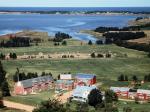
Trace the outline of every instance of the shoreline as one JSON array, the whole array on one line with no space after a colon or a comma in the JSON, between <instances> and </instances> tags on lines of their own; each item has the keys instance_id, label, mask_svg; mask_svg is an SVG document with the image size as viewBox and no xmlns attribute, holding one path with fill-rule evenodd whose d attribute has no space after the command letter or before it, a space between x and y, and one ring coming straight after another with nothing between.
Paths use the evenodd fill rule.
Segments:
<instances>
[{"instance_id":1,"label":"shoreline","mask_svg":"<svg viewBox=\"0 0 150 112\"><path fill-rule=\"evenodd\" d=\"M90 13L89 11L89 13L81 12L71 12L73 13L67 12L63 12L59 11L53 12L37 12L23 11L0 11L0 14L7 14L5 15L9 14L13 14L11 15L16 14L20 15L23 14L32 14L47 15L63 15L70 16L68 15L76 16L80 15L78 16L99 16L103 15L105 16L120 15L126 15L141 16L150 16L150 13L137 13L131 12L133 13L129 12L94 12Z\"/></svg>"}]
</instances>

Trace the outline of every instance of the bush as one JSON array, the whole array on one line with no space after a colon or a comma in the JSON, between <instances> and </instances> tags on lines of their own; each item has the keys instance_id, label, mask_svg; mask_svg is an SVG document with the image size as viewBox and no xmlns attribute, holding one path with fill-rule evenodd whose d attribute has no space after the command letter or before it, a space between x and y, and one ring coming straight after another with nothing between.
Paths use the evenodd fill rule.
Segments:
<instances>
[{"instance_id":1,"label":"bush","mask_svg":"<svg viewBox=\"0 0 150 112\"><path fill-rule=\"evenodd\" d=\"M92 58L96 58L96 57L95 53L92 53L91 56Z\"/></svg>"},{"instance_id":2,"label":"bush","mask_svg":"<svg viewBox=\"0 0 150 112\"><path fill-rule=\"evenodd\" d=\"M92 45L93 44L91 40L89 40L88 45Z\"/></svg>"},{"instance_id":3,"label":"bush","mask_svg":"<svg viewBox=\"0 0 150 112\"><path fill-rule=\"evenodd\" d=\"M62 44L63 45L67 45L67 41L63 41Z\"/></svg>"},{"instance_id":4,"label":"bush","mask_svg":"<svg viewBox=\"0 0 150 112\"><path fill-rule=\"evenodd\" d=\"M60 103L61 102L55 99L50 100L52 99L49 99L49 100L42 102L37 108L32 111L35 112L66 112L66 108L64 108L64 105Z\"/></svg>"},{"instance_id":5,"label":"bush","mask_svg":"<svg viewBox=\"0 0 150 112\"><path fill-rule=\"evenodd\" d=\"M105 56L102 54L98 54L97 57L99 58L103 58Z\"/></svg>"}]
</instances>

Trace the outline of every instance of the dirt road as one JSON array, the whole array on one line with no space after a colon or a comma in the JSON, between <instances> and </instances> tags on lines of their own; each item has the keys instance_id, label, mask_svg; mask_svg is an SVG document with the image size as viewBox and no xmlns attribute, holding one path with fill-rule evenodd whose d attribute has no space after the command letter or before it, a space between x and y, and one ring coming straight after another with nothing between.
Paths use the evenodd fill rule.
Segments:
<instances>
[{"instance_id":1,"label":"dirt road","mask_svg":"<svg viewBox=\"0 0 150 112\"><path fill-rule=\"evenodd\" d=\"M32 109L33 111L35 107L27 105L22 104L9 101L3 100L4 106L17 109L24 110L28 112L32 112Z\"/></svg>"},{"instance_id":2,"label":"dirt road","mask_svg":"<svg viewBox=\"0 0 150 112\"><path fill-rule=\"evenodd\" d=\"M68 91L70 92L63 93L63 95L59 96L56 95L53 97L59 100L63 103L66 103L68 98L71 96L73 91Z\"/></svg>"}]
</instances>

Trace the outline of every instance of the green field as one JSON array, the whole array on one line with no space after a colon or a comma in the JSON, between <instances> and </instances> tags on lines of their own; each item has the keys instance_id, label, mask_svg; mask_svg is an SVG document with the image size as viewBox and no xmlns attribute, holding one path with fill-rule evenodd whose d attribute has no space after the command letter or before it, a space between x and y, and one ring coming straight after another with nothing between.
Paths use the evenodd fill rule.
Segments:
<instances>
[{"instance_id":1,"label":"green field","mask_svg":"<svg viewBox=\"0 0 150 112\"><path fill-rule=\"evenodd\" d=\"M54 92L54 90L50 90L48 91L42 92L32 95L28 95L24 96L22 95L21 97L21 95L9 97L6 97L3 99L15 102L23 103L24 104L36 106L42 102L40 101L44 101L50 99L48 98L53 98Z\"/></svg>"}]
</instances>

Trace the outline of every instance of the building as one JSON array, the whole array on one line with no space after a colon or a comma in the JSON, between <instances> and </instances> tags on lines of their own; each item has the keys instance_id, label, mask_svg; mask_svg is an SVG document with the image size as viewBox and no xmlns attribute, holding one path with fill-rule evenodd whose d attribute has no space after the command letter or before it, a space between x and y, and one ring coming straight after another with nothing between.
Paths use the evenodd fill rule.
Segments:
<instances>
[{"instance_id":1,"label":"building","mask_svg":"<svg viewBox=\"0 0 150 112\"><path fill-rule=\"evenodd\" d=\"M96 82L96 75L92 74L84 74L80 73L76 75L75 78L75 86L79 85L84 86L82 85L86 86L90 86L95 84Z\"/></svg>"},{"instance_id":2,"label":"building","mask_svg":"<svg viewBox=\"0 0 150 112\"><path fill-rule=\"evenodd\" d=\"M20 95L25 95L35 93L43 90L47 90L53 86L53 78L50 76L41 76L43 77L39 77L31 79L20 81L17 82L14 87L14 93Z\"/></svg>"},{"instance_id":3,"label":"building","mask_svg":"<svg viewBox=\"0 0 150 112\"><path fill-rule=\"evenodd\" d=\"M72 74L60 74L59 77L60 75L59 80L58 79L55 83L55 91L64 90L69 90L69 91L74 89L74 81L72 77Z\"/></svg>"},{"instance_id":4,"label":"building","mask_svg":"<svg viewBox=\"0 0 150 112\"><path fill-rule=\"evenodd\" d=\"M60 80L72 80L73 78L72 79L72 74L60 74Z\"/></svg>"},{"instance_id":5,"label":"building","mask_svg":"<svg viewBox=\"0 0 150 112\"><path fill-rule=\"evenodd\" d=\"M72 100L83 102L87 102L88 100L88 96L93 89L96 89L96 86L77 86L74 90L71 97L72 97Z\"/></svg>"},{"instance_id":6,"label":"building","mask_svg":"<svg viewBox=\"0 0 150 112\"><path fill-rule=\"evenodd\" d=\"M57 80L55 83L55 91L65 90L70 91L74 89L74 81L72 80Z\"/></svg>"},{"instance_id":7,"label":"building","mask_svg":"<svg viewBox=\"0 0 150 112\"><path fill-rule=\"evenodd\" d=\"M136 96L139 100L143 100L148 101L150 100L150 90L138 89L137 91L137 95Z\"/></svg>"},{"instance_id":8,"label":"building","mask_svg":"<svg viewBox=\"0 0 150 112\"><path fill-rule=\"evenodd\" d=\"M111 90L116 93L119 98L123 98L128 99L129 95L129 92L130 88L126 87L110 87L110 91Z\"/></svg>"}]
</instances>

